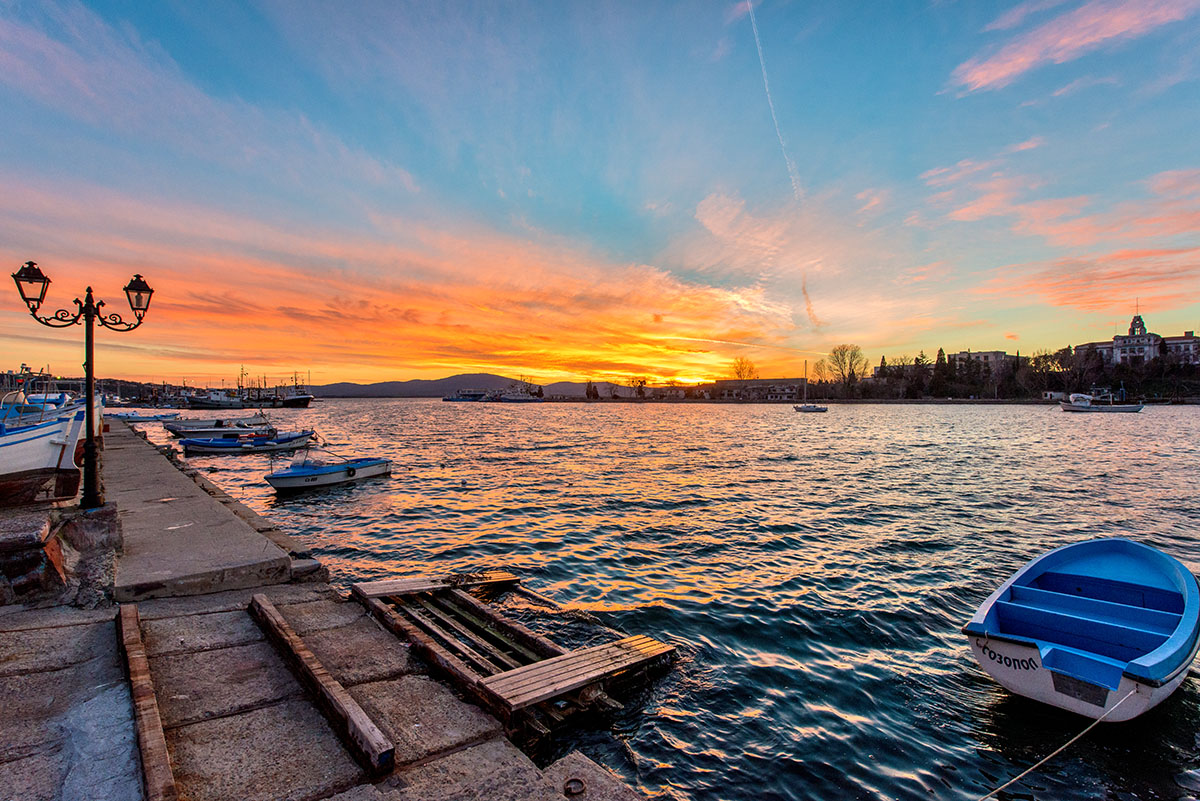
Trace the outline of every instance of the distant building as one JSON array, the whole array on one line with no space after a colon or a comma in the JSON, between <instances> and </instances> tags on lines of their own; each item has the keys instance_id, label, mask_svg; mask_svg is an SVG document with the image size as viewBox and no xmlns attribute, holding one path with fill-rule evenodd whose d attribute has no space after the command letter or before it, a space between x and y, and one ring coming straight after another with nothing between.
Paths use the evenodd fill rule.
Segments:
<instances>
[{"instance_id":1,"label":"distant building","mask_svg":"<svg viewBox=\"0 0 1200 801\"><path fill-rule=\"evenodd\" d=\"M1007 361L1014 358L1003 351L964 351L956 354L947 354L948 363L953 364L956 370L965 366L969 360L981 363L994 376Z\"/></svg>"},{"instance_id":2,"label":"distant building","mask_svg":"<svg viewBox=\"0 0 1200 801\"><path fill-rule=\"evenodd\" d=\"M747 380L725 379L714 381L710 391L712 399L731 400L788 401L800 399L803 390L804 378L773 378L771 379L751 379Z\"/></svg>"},{"instance_id":3,"label":"distant building","mask_svg":"<svg viewBox=\"0 0 1200 801\"><path fill-rule=\"evenodd\" d=\"M1148 331L1141 314L1134 314L1127 335L1116 335L1109 341L1086 343L1075 347L1076 352L1091 349L1096 351L1106 365L1143 363L1159 356L1164 345L1168 354L1173 356L1181 363L1200 364L1200 340L1193 331L1185 331L1182 336L1163 337L1158 334Z\"/></svg>"}]
</instances>

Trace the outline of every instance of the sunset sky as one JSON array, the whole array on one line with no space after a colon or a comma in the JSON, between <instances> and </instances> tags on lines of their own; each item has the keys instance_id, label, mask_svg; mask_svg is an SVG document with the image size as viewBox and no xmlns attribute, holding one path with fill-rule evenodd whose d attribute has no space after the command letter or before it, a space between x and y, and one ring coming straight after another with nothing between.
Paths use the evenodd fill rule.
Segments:
<instances>
[{"instance_id":1,"label":"sunset sky","mask_svg":"<svg viewBox=\"0 0 1200 801\"><path fill-rule=\"evenodd\" d=\"M52 278L46 312L69 305L90 281L112 311L128 310L120 288L137 271L157 290L145 324L132 334L98 333L99 375L232 384L241 364L256 377L312 373L313 382L398 380L485 371L549 381L648 377L692 381L727 376L735 356L753 359L763 376L794 375L839 342L860 344L872 362L925 349L1034 351L1105 338L1127 327L1136 301L1151 330L1167 335L1200 328L1200 0L813 2L487 2L75 2L0 0L0 247L6 275L32 259ZM0 298L0 370L28 363L78 375L83 329L51 330L31 321L8 278Z\"/></svg>"}]
</instances>

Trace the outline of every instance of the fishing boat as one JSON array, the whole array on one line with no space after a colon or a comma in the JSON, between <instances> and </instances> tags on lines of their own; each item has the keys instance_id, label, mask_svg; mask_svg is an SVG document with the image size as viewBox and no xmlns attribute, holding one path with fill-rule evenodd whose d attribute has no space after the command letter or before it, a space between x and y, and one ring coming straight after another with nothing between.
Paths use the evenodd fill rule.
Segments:
<instances>
[{"instance_id":1,"label":"fishing boat","mask_svg":"<svg viewBox=\"0 0 1200 801\"><path fill-rule=\"evenodd\" d=\"M1072 393L1067 400L1060 401L1060 406L1063 411L1070 412L1130 413L1140 412L1144 408L1144 404L1135 404L1115 403L1112 395L1095 395L1084 393Z\"/></svg>"},{"instance_id":2,"label":"fishing boat","mask_svg":"<svg viewBox=\"0 0 1200 801\"><path fill-rule=\"evenodd\" d=\"M1178 560L1154 548L1121 537L1085 541L1057 548L1029 562L992 593L962 629L980 666L1009 691L1093 718L1120 721L1134 718L1167 698L1182 683L1197 653L1200 624L1200 589L1193 574Z\"/></svg>"},{"instance_id":3,"label":"fishing boat","mask_svg":"<svg viewBox=\"0 0 1200 801\"><path fill-rule=\"evenodd\" d=\"M348 483L390 474L391 463L388 459L370 458L359 458L330 463L310 458L306 452L297 455L288 468L268 474L264 478L279 494Z\"/></svg>"},{"instance_id":4,"label":"fishing boat","mask_svg":"<svg viewBox=\"0 0 1200 801\"><path fill-rule=\"evenodd\" d=\"M315 432L309 430L296 432L279 432L269 435L248 435L213 438L187 438L180 440L186 454L242 454L265 453L294 450L305 447Z\"/></svg>"},{"instance_id":5,"label":"fishing boat","mask_svg":"<svg viewBox=\"0 0 1200 801\"><path fill-rule=\"evenodd\" d=\"M139 412L106 412L105 416L128 422L147 422L173 420L179 417L179 413L144 414Z\"/></svg>"},{"instance_id":6,"label":"fishing boat","mask_svg":"<svg viewBox=\"0 0 1200 801\"><path fill-rule=\"evenodd\" d=\"M802 405L794 405L795 412L811 413L828 412L828 407L807 403L807 389L808 385L807 372L807 359L804 362L804 371L803 400Z\"/></svg>"},{"instance_id":7,"label":"fishing boat","mask_svg":"<svg viewBox=\"0 0 1200 801\"><path fill-rule=\"evenodd\" d=\"M70 413L45 422L24 426L6 426L0 423L0 507L29 503L43 494L51 480L57 481L53 496L73 496L77 490L80 476L75 460L76 450L85 424L86 410L80 408Z\"/></svg>"}]
</instances>

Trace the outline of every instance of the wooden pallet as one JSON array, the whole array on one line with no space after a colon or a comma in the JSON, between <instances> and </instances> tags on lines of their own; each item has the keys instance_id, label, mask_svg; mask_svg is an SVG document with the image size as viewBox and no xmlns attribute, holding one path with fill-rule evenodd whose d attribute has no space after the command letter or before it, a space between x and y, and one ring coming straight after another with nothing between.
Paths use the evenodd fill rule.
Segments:
<instances>
[{"instance_id":1,"label":"wooden pallet","mask_svg":"<svg viewBox=\"0 0 1200 801\"><path fill-rule=\"evenodd\" d=\"M375 582L353 585L352 594L388 629L412 643L415 650L456 687L502 719L512 734L542 736L576 712L595 707L620 708L603 690L607 680L666 659L675 649L646 637L635 637L573 653L503 616L458 587L463 585L446 579L407 579L402 582ZM518 696L516 705L506 694L512 688L525 686L520 678L515 686L503 680L512 676L542 676L538 688L552 691ZM481 580L479 573L472 576L472 586L517 586L518 577L496 570ZM521 673L543 665L537 674ZM560 678L545 685L545 676Z\"/></svg>"},{"instance_id":2,"label":"wooden pallet","mask_svg":"<svg viewBox=\"0 0 1200 801\"><path fill-rule=\"evenodd\" d=\"M625 671L645 666L671 654L675 648L643 635L635 635L613 642L591 647L534 663L482 679L480 684L503 701L508 711L517 711L614 676Z\"/></svg>"}]
</instances>

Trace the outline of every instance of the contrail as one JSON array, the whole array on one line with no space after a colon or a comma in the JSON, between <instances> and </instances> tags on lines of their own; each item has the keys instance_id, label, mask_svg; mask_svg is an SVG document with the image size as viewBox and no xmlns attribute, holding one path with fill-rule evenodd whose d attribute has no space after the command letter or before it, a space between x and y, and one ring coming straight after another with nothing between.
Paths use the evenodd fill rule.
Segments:
<instances>
[{"instance_id":1,"label":"contrail","mask_svg":"<svg viewBox=\"0 0 1200 801\"><path fill-rule=\"evenodd\" d=\"M764 56L753 8L753 0L746 0L747 7L751 22L761 69L765 92L777 136L790 179L795 200L800 202L803 192L795 164L788 154L781 131L772 97L770 92Z\"/></svg>"}]
</instances>

